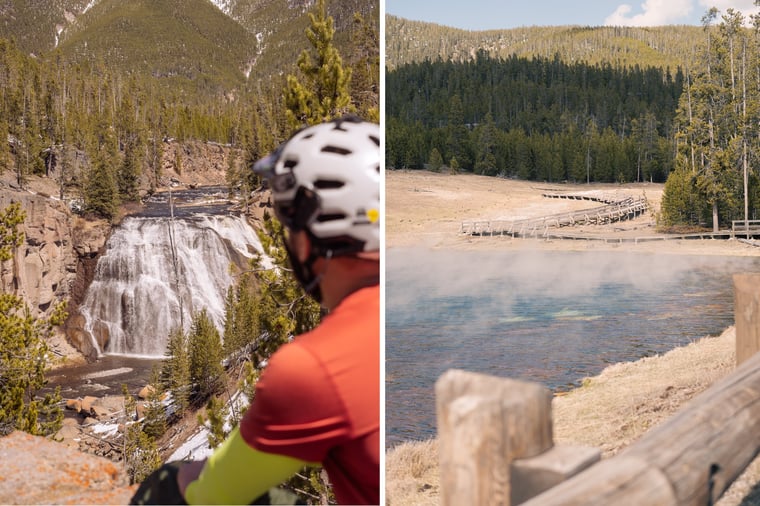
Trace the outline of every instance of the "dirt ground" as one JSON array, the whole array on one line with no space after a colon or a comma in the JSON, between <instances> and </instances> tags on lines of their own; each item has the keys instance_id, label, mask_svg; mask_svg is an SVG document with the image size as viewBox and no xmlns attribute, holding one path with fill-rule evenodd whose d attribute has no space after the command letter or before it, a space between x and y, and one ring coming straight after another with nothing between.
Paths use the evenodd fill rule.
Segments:
<instances>
[{"instance_id":1,"label":"dirt ground","mask_svg":"<svg viewBox=\"0 0 760 506\"><path fill-rule=\"evenodd\" d=\"M411 171L387 171L386 176L386 249L416 246L438 249L494 249L527 248L573 250L602 249L680 254L760 256L760 249L737 240L674 240L638 243L609 243L602 240L574 241L565 240L515 239L504 237L470 237L459 234L461 221L533 218L598 206L595 202L544 198L543 192L597 192L647 198L652 211L634 220L601 226L573 227L572 232L598 238L657 236L655 224L663 189L661 184L603 185L573 185L523 182L470 175L448 175ZM655 425L671 416L690 399L733 370L735 362L735 333L732 326L719 337L706 338L656 357L610 366L599 375L584 382L584 386L555 398L553 402L554 434L556 443L592 446L601 449L604 458L613 456ZM437 461L437 440L403 443L386 452L386 503L390 505L431 505L440 503ZM760 460L755 460L716 503L722 506L759 504Z\"/></svg>"},{"instance_id":2,"label":"dirt ground","mask_svg":"<svg viewBox=\"0 0 760 506\"><path fill-rule=\"evenodd\" d=\"M760 249L735 240L673 240L623 244L606 242L600 239L629 238L649 238L661 235L656 232L656 217L660 211L663 185L651 183L625 184L596 184L588 185L529 182L465 174L448 175L422 171L387 171L385 187L386 215L385 228L386 248L419 246L437 249L461 249L476 250L523 248L566 250L614 250L623 248L627 251L712 255L760 255ZM646 198L651 210L636 219L603 225L585 225L556 229L562 233L570 233L601 240L580 240L515 239L508 237L473 237L459 234L463 221L518 220L543 217L598 207L599 203L586 200L572 200L543 197L544 193L565 194L592 194L624 198L629 196Z\"/></svg>"}]
</instances>

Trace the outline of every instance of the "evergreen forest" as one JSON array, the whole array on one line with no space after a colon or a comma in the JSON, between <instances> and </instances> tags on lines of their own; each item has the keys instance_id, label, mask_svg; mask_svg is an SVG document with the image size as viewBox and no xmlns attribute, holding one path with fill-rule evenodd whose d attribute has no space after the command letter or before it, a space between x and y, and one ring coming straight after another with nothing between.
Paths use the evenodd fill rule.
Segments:
<instances>
[{"instance_id":1,"label":"evergreen forest","mask_svg":"<svg viewBox=\"0 0 760 506\"><path fill-rule=\"evenodd\" d=\"M573 181L624 182L648 180L663 182L673 158L672 144L668 138L684 77L679 69L674 75L658 68L616 68L609 65L566 64L557 57L552 59L511 57L506 59L494 58L480 52L474 61L459 63L439 61L407 65L386 74L387 166L402 168L439 168L444 164L480 174L548 181Z\"/></svg>"},{"instance_id":2,"label":"evergreen forest","mask_svg":"<svg viewBox=\"0 0 760 506\"><path fill-rule=\"evenodd\" d=\"M690 30L691 49L681 53L680 63L674 66L650 59L623 63L608 52L606 60L575 60L558 49L552 57L538 54L505 56L480 47L468 58L430 57L386 68L386 167L392 168L444 170L548 182L600 183L665 182L660 222L663 228L730 228L732 220L755 219L760 201L757 171L760 161L760 18L729 9L723 14L713 7L704 14L698 40Z\"/></svg>"}]
</instances>

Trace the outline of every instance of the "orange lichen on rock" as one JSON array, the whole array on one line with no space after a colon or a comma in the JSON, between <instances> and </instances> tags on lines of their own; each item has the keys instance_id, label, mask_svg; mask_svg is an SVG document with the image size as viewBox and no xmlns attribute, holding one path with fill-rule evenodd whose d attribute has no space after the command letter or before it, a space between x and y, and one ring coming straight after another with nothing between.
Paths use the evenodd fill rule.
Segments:
<instances>
[{"instance_id":1,"label":"orange lichen on rock","mask_svg":"<svg viewBox=\"0 0 760 506\"><path fill-rule=\"evenodd\" d=\"M122 471L112 462L106 459L83 453L42 437L34 436L20 432L15 432L0 439L0 504L127 504L137 486L129 486L126 473Z\"/></svg>"}]
</instances>

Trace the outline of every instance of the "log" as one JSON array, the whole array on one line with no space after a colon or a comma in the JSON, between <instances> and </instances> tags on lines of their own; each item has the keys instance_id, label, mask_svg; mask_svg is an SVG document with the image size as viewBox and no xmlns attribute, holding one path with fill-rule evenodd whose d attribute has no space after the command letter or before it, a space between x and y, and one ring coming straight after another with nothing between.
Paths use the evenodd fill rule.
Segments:
<instances>
[{"instance_id":1,"label":"log","mask_svg":"<svg viewBox=\"0 0 760 506\"><path fill-rule=\"evenodd\" d=\"M552 447L551 392L541 385L457 370L449 370L438 379L435 387L439 442L439 453L441 476L441 501L444 506L468 504L489 505L509 505L511 490L510 466L513 460L537 456Z\"/></svg>"},{"instance_id":2,"label":"log","mask_svg":"<svg viewBox=\"0 0 760 506\"><path fill-rule=\"evenodd\" d=\"M735 326L736 330L736 363L739 365L760 350L760 274L754 273L745 273L733 275L735 296L734 301Z\"/></svg>"},{"instance_id":3,"label":"log","mask_svg":"<svg viewBox=\"0 0 760 506\"><path fill-rule=\"evenodd\" d=\"M587 505L630 504L705 505L714 503L760 452L760 354L755 354L732 373L695 398L674 416L648 432L639 440L618 455L595 466L526 503L532 505L582 504Z\"/></svg>"},{"instance_id":4,"label":"log","mask_svg":"<svg viewBox=\"0 0 760 506\"><path fill-rule=\"evenodd\" d=\"M518 505L576 475L599 461L601 456L600 450L596 448L564 445L566 446L555 446L542 454L528 459L519 459L513 462L511 468L511 505Z\"/></svg>"}]
</instances>

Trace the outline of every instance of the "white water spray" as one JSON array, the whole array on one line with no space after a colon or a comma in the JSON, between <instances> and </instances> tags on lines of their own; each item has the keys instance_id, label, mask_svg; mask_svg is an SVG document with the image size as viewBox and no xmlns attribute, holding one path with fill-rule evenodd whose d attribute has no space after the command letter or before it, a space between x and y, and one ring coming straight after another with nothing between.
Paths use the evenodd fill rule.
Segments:
<instances>
[{"instance_id":1,"label":"white water spray","mask_svg":"<svg viewBox=\"0 0 760 506\"><path fill-rule=\"evenodd\" d=\"M205 308L218 329L223 327L225 294L233 279L229 265L263 250L254 230L240 217L218 215L176 220L172 224L177 266L175 275L170 238L170 218L126 218L108 241L106 253L99 259L94 278L80 310L86 319L85 330L89 332L98 353L156 357L164 356L169 333L183 322L185 332L189 329L193 315ZM103 351L97 342L108 342Z\"/></svg>"}]
</instances>

